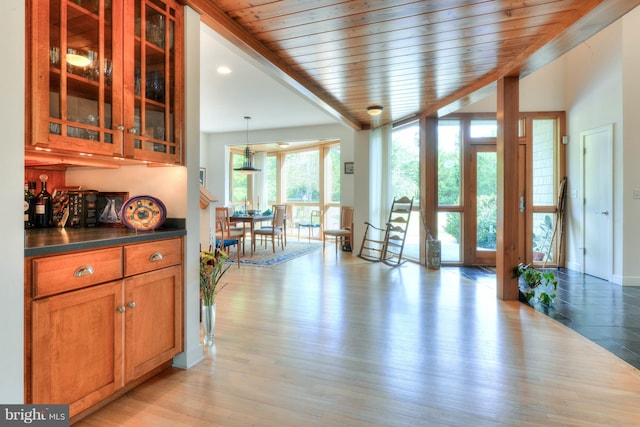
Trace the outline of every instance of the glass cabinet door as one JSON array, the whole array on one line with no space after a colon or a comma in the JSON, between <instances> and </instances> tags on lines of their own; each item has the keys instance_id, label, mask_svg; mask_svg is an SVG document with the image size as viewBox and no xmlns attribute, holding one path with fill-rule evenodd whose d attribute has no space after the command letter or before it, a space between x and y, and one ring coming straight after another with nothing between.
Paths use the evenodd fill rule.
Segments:
<instances>
[{"instance_id":1,"label":"glass cabinet door","mask_svg":"<svg viewBox=\"0 0 640 427\"><path fill-rule=\"evenodd\" d=\"M120 66L113 61L120 55L114 55L114 47L118 42L114 30L114 20L119 19L121 1L101 0L48 0L49 19L48 52L49 65L48 98L49 115L48 124L48 142L51 147L96 154L117 155L121 153L121 131L116 128L122 123L121 114L122 106L118 104L118 96L114 96L113 87L119 80Z\"/></svg>"},{"instance_id":2,"label":"glass cabinet door","mask_svg":"<svg viewBox=\"0 0 640 427\"><path fill-rule=\"evenodd\" d=\"M181 44L178 39L182 33L182 8L170 0L134 0L134 18L132 31L133 37L125 37L125 60L124 65L125 85L133 88L132 94L125 91L125 120L126 124L125 143L125 157L172 164L182 163L181 141L181 117L177 112L181 111L182 99L182 87L178 88L178 74L182 72L181 57L182 51ZM127 55L130 50L133 54Z\"/></svg>"}]
</instances>

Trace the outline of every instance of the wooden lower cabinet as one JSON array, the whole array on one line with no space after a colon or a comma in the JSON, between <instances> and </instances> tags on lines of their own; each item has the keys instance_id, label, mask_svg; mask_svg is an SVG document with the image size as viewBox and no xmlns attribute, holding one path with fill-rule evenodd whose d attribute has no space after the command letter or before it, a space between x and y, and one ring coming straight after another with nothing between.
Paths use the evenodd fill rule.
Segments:
<instances>
[{"instance_id":1,"label":"wooden lower cabinet","mask_svg":"<svg viewBox=\"0 0 640 427\"><path fill-rule=\"evenodd\" d=\"M76 414L111 395L123 387L123 335L124 315L116 310L122 303L123 281L118 281L39 300L32 302L32 403L53 404L70 404L70 415Z\"/></svg>"},{"instance_id":2,"label":"wooden lower cabinet","mask_svg":"<svg viewBox=\"0 0 640 427\"><path fill-rule=\"evenodd\" d=\"M30 403L43 404L69 404L71 418L110 397L131 387L170 360L182 350L182 239L174 239L145 244L124 246L122 264L130 263L142 256L150 266L142 269L151 271L130 275L121 274L119 279L78 289L71 287L71 291L32 299L30 303L31 329L30 363ZM86 266L100 250L77 253L79 266ZM111 263L103 266L95 262L90 266L97 274L102 269L111 269ZM30 259L35 271L44 258ZM34 279L46 281L46 277L31 273ZM180 256L173 256L177 250Z\"/></svg>"},{"instance_id":3,"label":"wooden lower cabinet","mask_svg":"<svg viewBox=\"0 0 640 427\"><path fill-rule=\"evenodd\" d=\"M181 345L181 268L177 266L139 275L125 279L125 381L129 382L138 378L171 358L180 351Z\"/></svg>"}]
</instances>

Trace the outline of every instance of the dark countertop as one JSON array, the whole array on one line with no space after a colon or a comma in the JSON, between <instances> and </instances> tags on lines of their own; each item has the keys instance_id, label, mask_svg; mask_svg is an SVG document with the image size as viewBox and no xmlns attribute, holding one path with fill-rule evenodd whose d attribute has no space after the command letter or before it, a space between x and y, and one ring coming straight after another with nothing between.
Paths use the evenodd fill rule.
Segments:
<instances>
[{"instance_id":1,"label":"dark countertop","mask_svg":"<svg viewBox=\"0 0 640 427\"><path fill-rule=\"evenodd\" d=\"M122 227L57 228L25 230L25 257L48 255L65 252L98 248L115 245L135 243L177 237L186 235L185 219L178 219L168 218L162 228L154 231L137 231Z\"/></svg>"}]
</instances>

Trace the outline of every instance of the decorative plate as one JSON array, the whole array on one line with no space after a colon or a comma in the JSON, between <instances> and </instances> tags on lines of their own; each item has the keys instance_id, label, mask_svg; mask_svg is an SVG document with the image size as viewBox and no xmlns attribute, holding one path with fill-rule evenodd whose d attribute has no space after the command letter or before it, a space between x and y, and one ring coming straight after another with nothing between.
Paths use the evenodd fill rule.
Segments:
<instances>
[{"instance_id":1,"label":"decorative plate","mask_svg":"<svg viewBox=\"0 0 640 427\"><path fill-rule=\"evenodd\" d=\"M162 226L166 218L166 208L162 201L154 197L146 195L131 197L122 205L121 214L122 221L126 227L137 230L144 231L152 231Z\"/></svg>"}]
</instances>

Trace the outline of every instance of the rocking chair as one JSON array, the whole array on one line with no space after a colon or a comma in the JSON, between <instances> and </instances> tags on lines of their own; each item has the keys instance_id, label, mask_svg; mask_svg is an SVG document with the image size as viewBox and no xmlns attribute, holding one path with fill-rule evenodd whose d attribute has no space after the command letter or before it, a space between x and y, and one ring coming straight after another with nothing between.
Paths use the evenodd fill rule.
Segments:
<instances>
[{"instance_id":1,"label":"rocking chair","mask_svg":"<svg viewBox=\"0 0 640 427\"><path fill-rule=\"evenodd\" d=\"M366 226L362 242L358 256L363 259L374 262L383 262L388 265L393 266L397 266L403 263L402 256L412 208L413 204L413 198L403 197L393 200L388 220L384 228L377 227L368 222L365 222Z\"/></svg>"}]
</instances>

